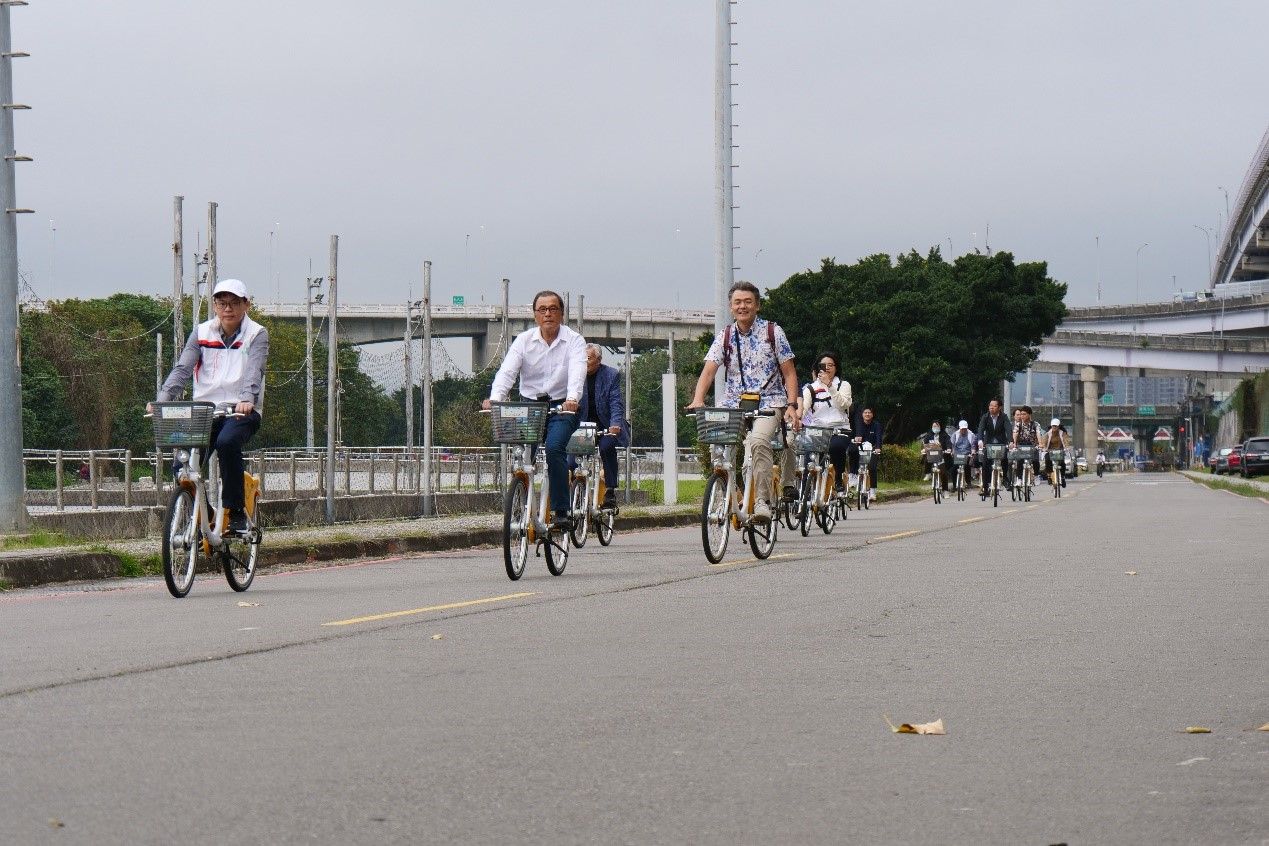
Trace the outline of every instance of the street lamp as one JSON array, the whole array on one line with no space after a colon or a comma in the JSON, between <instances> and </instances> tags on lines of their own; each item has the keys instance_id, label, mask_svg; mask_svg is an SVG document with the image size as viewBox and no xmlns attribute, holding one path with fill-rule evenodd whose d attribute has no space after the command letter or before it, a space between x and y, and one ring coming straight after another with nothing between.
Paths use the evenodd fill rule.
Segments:
<instances>
[{"instance_id":1,"label":"street lamp","mask_svg":"<svg viewBox=\"0 0 1269 846\"><path fill-rule=\"evenodd\" d=\"M313 345L312 318L313 304L322 304L323 294L314 292L321 287L324 281L322 277L309 277L306 281L306 340L305 361L306 383L306 446L309 451L314 450L314 378L312 362Z\"/></svg>"},{"instance_id":2,"label":"street lamp","mask_svg":"<svg viewBox=\"0 0 1269 846\"><path fill-rule=\"evenodd\" d=\"M1193 227L1202 231L1205 235L1207 242L1207 252L1209 272L1209 278L1212 272L1211 259L1211 243L1212 233L1208 228L1195 224Z\"/></svg>"},{"instance_id":3,"label":"street lamp","mask_svg":"<svg viewBox=\"0 0 1269 846\"><path fill-rule=\"evenodd\" d=\"M1149 246L1149 243L1144 243L1138 247L1136 253L1136 270L1135 275L1136 291L1136 295L1135 299L1138 304L1140 303L1139 272L1140 255L1142 250Z\"/></svg>"},{"instance_id":4,"label":"street lamp","mask_svg":"<svg viewBox=\"0 0 1269 846\"><path fill-rule=\"evenodd\" d=\"M1227 221L1230 217L1229 195L1227 190L1222 187L1224 186L1218 186L1218 190L1220 190L1223 192L1225 199L1226 217Z\"/></svg>"}]
</instances>

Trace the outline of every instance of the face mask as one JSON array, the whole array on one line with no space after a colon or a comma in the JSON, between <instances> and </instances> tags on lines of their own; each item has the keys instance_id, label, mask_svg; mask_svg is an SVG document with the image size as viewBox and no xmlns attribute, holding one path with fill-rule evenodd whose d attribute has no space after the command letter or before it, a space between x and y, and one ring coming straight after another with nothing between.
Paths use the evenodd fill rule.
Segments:
<instances>
[{"instance_id":1,"label":"face mask","mask_svg":"<svg viewBox=\"0 0 1269 846\"><path fill-rule=\"evenodd\" d=\"M935 433L939 433L942 429L938 426L933 426L932 428L932 432Z\"/></svg>"}]
</instances>

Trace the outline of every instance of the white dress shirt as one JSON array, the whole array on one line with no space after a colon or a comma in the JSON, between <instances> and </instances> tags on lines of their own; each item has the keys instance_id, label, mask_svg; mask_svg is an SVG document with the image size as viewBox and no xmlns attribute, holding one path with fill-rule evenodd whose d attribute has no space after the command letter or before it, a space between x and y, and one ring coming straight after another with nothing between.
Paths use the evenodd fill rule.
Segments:
<instances>
[{"instance_id":1,"label":"white dress shirt","mask_svg":"<svg viewBox=\"0 0 1269 846\"><path fill-rule=\"evenodd\" d=\"M540 328L536 327L518 335L511 345L493 381L490 397L491 401L506 401L518 375L520 394L528 400L545 394L555 400L564 399L580 403L586 376L586 343L582 335L562 324L554 341L548 345L542 337Z\"/></svg>"}]
</instances>

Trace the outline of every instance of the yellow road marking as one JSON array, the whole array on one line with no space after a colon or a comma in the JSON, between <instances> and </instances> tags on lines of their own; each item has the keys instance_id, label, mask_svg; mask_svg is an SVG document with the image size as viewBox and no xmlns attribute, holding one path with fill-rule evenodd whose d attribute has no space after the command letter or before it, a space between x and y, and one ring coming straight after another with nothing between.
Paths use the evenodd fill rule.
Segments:
<instances>
[{"instance_id":1,"label":"yellow road marking","mask_svg":"<svg viewBox=\"0 0 1269 846\"><path fill-rule=\"evenodd\" d=\"M878 542L902 538L919 534L921 530L912 530L889 535L877 537L870 539L870 542Z\"/></svg>"},{"instance_id":2,"label":"yellow road marking","mask_svg":"<svg viewBox=\"0 0 1269 846\"><path fill-rule=\"evenodd\" d=\"M974 517L961 520L958 521L958 524L966 524L981 521L989 518L982 516Z\"/></svg>"},{"instance_id":3,"label":"yellow road marking","mask_svg":"<svg viewBox=\"0 0 1269 846\"><path fill-rule=\"evenodd\" d=\"M726 561L707 565L708 567L715 568L729 567L741 564L748 564L761 562L764 559L759 559L755 557L745 559L740 559L732 561ZM764 560L771 560L789 558L794 557L794 553L782 553L780 554L773 554Z\"/></svg>"},{"instance_id":4,"label":"yellow road marking","mask_svg":"<svg viewBox=\"0 0 1269 846\"><path fill-rule=\"evenodd\" d=\"M402 617L438 611L450 610L534 596L537 592L522 592L512 594L436 605L413 609L390 612L322 623L321 626L342 626Z\"/></svg>"}]
</instances>

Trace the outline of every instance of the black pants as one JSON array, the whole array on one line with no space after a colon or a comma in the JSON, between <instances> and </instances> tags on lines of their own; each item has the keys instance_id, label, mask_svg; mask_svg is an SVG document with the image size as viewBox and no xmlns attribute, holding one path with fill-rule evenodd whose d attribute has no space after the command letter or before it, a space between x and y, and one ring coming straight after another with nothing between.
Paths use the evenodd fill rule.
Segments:
<instances>
[{"instance_id":1,"label":"black pants","mask_svg":"<svg viewBox=\"0 0 1269 846\"><path fill-rule=\"evenodd\" d=\"M222 489L222 505L231 509L244 509L244 463L242 455L243 446L254 436L261 423L260 415L253 411L244 417L226 417L215 420L211 432L211 442L219 460Z\"/></svg>"},{"instance_id":2,"label":"black pants","mask_svg":"<svg viewBox=\"0 0 1269 846\"><path fill-rule=\"evenodd\" d=\"M984 452L981 457L981 490L984 495L988 494L991 481L993 463ZM1013 462L1009 462L1002 457L1000 460L1003 466L1003 480L1002 487L1008 487L1011 483Z\"/></svg>"},{"instance_id":3,"label":"black pants","mask_svg":"<svg viewBox=\"0 0 1269 846\"><path fill-rule=\"evenodd\" d=\"M613 497L618 487L618 437L610 434L602 434L598 441L598 450L603 468L605 488Z\"/></svg>"},{"instance_id":4,"label":"black pants","mask_svg":"<svg viewBox=\"0 0 1269 846\"><path fill-rule=\"evenodd\" d=\"M1052 456L1046 452L1045 457L1045 476L1049 475L1053 469L1053 463ZM1066 479L1064 465L1061 485L1065 486Z\"/></svg>"}]
</instances>

